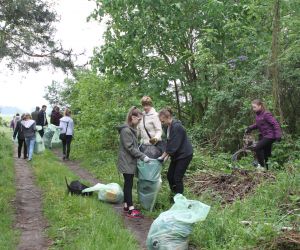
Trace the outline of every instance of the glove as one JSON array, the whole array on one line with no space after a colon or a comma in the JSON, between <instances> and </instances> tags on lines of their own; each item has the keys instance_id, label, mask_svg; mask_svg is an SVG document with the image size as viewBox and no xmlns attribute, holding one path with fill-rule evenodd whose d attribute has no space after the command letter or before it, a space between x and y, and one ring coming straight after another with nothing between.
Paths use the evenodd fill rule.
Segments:
<instances>
[{"instance_id":1,"label":"glove","mask_svg":"<svg viewBox=\"0 0 300 250\"><path fill-rule=\"evenodd\" d=\"M158 139L154 137L150 139L149 142L153 145L155 145L158 141Z\"/></svg>"},{"instance_id":2,"label":"glove","mask_svg":"<svg viewBox=\"0 0 300 250\"><path fill-rule=\"evenodd\" d=\"M146 163L150 162L150 158L147 156L142 160Z\"/></svg>"},{"instance_id":3,"label":"glove","mask_svg":"<svg viewBox=\"0 0 300 250\"><path fill-rule=\"evenodd\" d=\"M164 158L160 156L160 157L157 158L158 161L162 163L164 160Z\"/></svg>"},{"instance_id":4,"label":"glove","mask_svg":"<svg viewBox=\"0 0 300 250\"><path fill-rule=\"evenodd\" d=\"M245 130L245 133L248 134L251 132L250 126L249 128L248 126Z\"/></svg>"},{"instance_id":5,"label":"glove","mask_svg":"<svg viewBox=\"0 0 300 250\"><path fill-rule=\"evenodd\" d=\"M279 138L276 138L275 141L280 142L281 140L280 136Z\"/></svg>"}]
</instances>

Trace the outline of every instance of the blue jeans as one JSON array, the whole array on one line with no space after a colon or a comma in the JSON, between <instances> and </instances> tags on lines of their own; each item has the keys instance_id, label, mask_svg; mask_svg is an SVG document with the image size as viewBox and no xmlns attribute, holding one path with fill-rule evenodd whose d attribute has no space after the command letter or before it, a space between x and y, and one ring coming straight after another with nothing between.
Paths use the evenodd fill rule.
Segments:
<instances>
[{"instance_id":1,"label":"blue jeans","mask_svg":"<svg viewBox=\"0 0 300 250\"><path fill-rule=\"evenodd\" d=\"M32 158L33 153L34 149L35 142L36 138L34 137L28 137L30 138L25 138L26 143L28 152L28 159L31 160Z\"/></svg>"}]
</instances>

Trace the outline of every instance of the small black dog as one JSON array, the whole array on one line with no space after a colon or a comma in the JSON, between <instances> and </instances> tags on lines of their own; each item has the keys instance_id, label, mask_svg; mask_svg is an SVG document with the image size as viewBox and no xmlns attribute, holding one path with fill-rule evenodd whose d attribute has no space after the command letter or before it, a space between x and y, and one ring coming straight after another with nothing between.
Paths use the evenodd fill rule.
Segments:
<instances>
[{"instance_id":1,"label":"small black dog","mask_svg":"<svg viewBox=\"0 0 300 250\"><path fill-rule=\"evenodd\" d=\"M66 184L68 189L68 193L71 193L73 196L73 194L78 195L89 196L93 194L93 192L88 192L82 193L82 189L83 190L87 188L89 188L89 187L83 184L79 181L78 180L74 181L71 182L69 186L66 176L65 178Z\"/></svg>"}]
</instances>

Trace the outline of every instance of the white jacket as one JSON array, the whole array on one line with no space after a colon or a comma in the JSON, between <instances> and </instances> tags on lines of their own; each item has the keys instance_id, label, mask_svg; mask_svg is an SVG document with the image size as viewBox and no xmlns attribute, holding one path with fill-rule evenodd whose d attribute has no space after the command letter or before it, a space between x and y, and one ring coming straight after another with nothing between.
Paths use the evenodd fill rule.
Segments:
<instances>
[{"instance_id":1,"label":"white jacket","mask_svg":"<svg viewBox=\"0 0 300 250\"><path fill-rule=\"evenodd\" d=\"M65 116L60 119L59 129L60 127L60 133L63 134L61 133L66 133L66 135L73 135L74 133L74 124L73 119L67 116Z\"/></svg>"},{"instance_id":2,"label":"white jacket","mask_svg":"<svg viewBox=\"0 0 300 250\"><path fill-rule=\"evenodd\" d=\"M149 137L144 127L144 123L143 119L145 118L145 125L151 137L151 138L155 138L161 141L162 132L162 128L161 123L159 119L158 114L154 108L151 108L151 109L147 114L144 110L143 114L143 118L138 125L137 130L138 130L138 134L141 138L141 143L144 144L150 144L149 139Z\"/></svg>"}]
</instances>

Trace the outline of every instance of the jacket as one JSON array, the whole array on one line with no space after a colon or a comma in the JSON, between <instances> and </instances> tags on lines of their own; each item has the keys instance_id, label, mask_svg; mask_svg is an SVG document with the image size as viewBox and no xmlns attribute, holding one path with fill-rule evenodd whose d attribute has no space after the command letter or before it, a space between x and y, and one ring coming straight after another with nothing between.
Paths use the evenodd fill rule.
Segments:
<instances>
[{"instance_id":1,"label":"jacket","mask_svg":"<svg viewBox=\"0 0 300 250\"><path fill-rule=\"evenodd\" d=\"M143 114L143 118L140 122L137 127L138 133L141 138L141 143L150 145L149 139L150 139L145 129L144 124L144 119L145 121L145 125L151 137L151 138L155 138L159 141L161 141L162 132L162 128L161 123L159 119L158 114L154 108L151 108L151 109L147 114L144 110Z\"/></svg>"},{"instance_id":2,"label":"jacket","mask_svg":"<svg viewBox=\"0 0 300 250\"><path fill-rule=\"evenodd\" d=\"M36 124L41 126L45 126L48 125L47 116L45 111L41 110L38 114L38 119Z\"/></svg>"},{"instance_id":3,"label":"jacket","mask_svg":"<svg viewBox=\"0 0 300 250\"><path fill-rule=\"evenodd\" d=\"M174 120L173 120L168 130L169 130L168 135L166 149L166 153L170 154L171 160L176 160L185 158L191 156L193 153L193 148L185 130L180 121Z\"/></svg>"},{"instance_id":4,"label":"jacket","mask_svg":"<svg viewBox=\"0 0 300 250\"><path fill-rule=\"evenodd\" d=\"M74 123L72 118L68 116L65 116L60 119L59 127L60 129L60 134L66 133L66 135L73 135L74 133Z\"/></svg>"},{"instance_id":5,"label":"jacket","mask_svg":"<svg viewBox=\"0 0 300 250\"><path fill-rule=\"evenodd\" d=\"M137 159L139 159L143 160L146 156L146 155L139 151L138 144L137 135L137 131L127 125L123 125L123 126L118 127L118 129L120 136L119 152L118 157L118 161L117 165L118 167L118 171L123 174L123 173L128 174L134 174L136 173L137 165Z\"/></svg>"},{"instance_id":6,"label":"jacket","mask_svg":"<svg viewBox=\"0 0 300 250\"><path fill-rule=\"evenodd\" d=\"M56 126L59 126L60 122L60 118L62 118L62 117L61 113L56 111L52 111L50 119L50 123Z\"/></svg>"},{"instance_id":7,"label":"jacket","mask_svg":"<svg viewBox=\"0 0 300 250\"><path fill-rule=\"evenodd\" d=\"M22 120L21 122L23 133L25 138L35 138L36 126L36 122L33 120Z\"/></svg>"},{"instance_id":8,"label":"jacket","mask_svg":"<svg viewBox=\"0 0 300 250\"><path fill-rule=\"evenodd\" d=\"M32 120L36 121L37 124L38 120L38 117L39 111L35 110L37 111L35 111L31 113L32 119Z\"/></svg>"},{"instance_id":9,"label":"jacket","mask_svg":"<svg viewBox=\"0 0 300 250\"><path fill-rule=\"evenodd\" d=\"M265 138L274 139L280 139L282 135L281 129L279 124L277 120L273 117L271 113L266 111L260 111L256 113L256 123L250 126L249 129L251 130L258 129L260 134Z\"/></svg>"},{"instance_id":10,"label":"jacket","mask_svg":"<svg viewBox=\"0 0 300 250\"><path fill-rule=\"evenodd\" d=\"M21 120L19 121L18 121L15 129L13 135L14 140L16 137L16 135L19 140L23 140L25 139L22 126L21 124Z\"/></svg>"}]
</instances>

